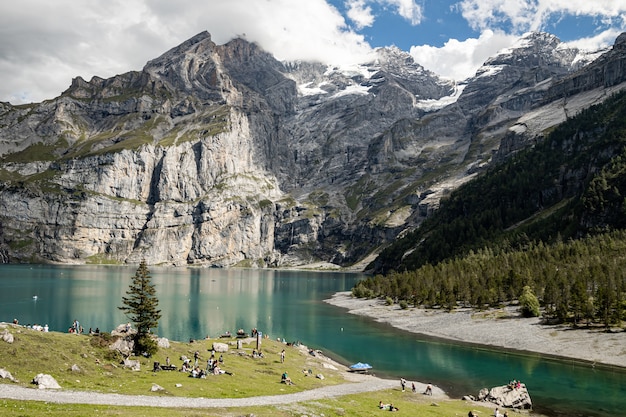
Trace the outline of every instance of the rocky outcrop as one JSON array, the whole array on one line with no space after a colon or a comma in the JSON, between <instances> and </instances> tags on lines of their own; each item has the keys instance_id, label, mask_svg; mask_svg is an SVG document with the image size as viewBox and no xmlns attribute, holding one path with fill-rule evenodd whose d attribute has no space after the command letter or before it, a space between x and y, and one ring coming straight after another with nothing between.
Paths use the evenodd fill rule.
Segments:
<instances>
[{"instance_id":1,"label":"rocky outcrop","mask_svg":"<svg viewBox=\"0 0 626 417\"><path fill-rule=\"evenodd\" d=\"M62 387L58 383L51 375L39 373L33 378L32 383L38 386L38 389L61 389Z\"/></svg>"},{"instance_id":2,"label":"rocky outcrop","mask_svg":"<svg viewBox=\"0 0 626 417\"><path fill-rule=\"evenodd\" d=\"M2 340L7 343L11 344L14 342L14 338L13 334L6 329L4 329L0 334L2 336Z\"/></svg>"},{"instance_id":3,"label":"rocky outcrop","mask_svg":"<svg viewBox=\"0 0 626 417\"><path fill-rule=\"evenodd\" d=\"M594 100L620 87L624 37L620 37L612 51L579 71L578 51L563 46L555 37L544 34L528 34L516 47L493 58L463 86L439 78L397 48L379 48L369 62L349 68L301 62L281 63L256 45L240 39L218 46L205 31L147 63L142 71L132 71L109 79L77 77L59 98L27 106L0 105L0 262L137 263L144 258L149 264L272 267L298 265L320 260L348 266L371 253L375 248L418 226L438 205L439 198L490 164L526 146L546 129L584 104L586 99L576 100L562 89L587 79L601 90ZM598 90L579 89L581 95ZM593 74L604 73L602 83Z\"/></svg>"},{"instance_id":4,"label":"rocky outcrop","mask_svg":"<svg viewBox=\"0 0 626 417\"><path fill-rule=\"evenodd\" d=\"M12 375L10 372L2 368L0 368L0 378L5 379L7 379L12 382L18 382Z\"/></svg>"},{"instance_id":5,"label":"rocky outcrop","mask_svg":"<svg viewBox=\"0 0 626 417\"><path fill-rule=\"evenodd\" d=\"M129 369L133 371L140 371L141 367L140 361L138 360L133 360L126 358L123 362L123 367Z\"/></svg>"},{"instance_id":6,"label":"rocky outcrop","mask_svg":"<svg viewBox=\"0 0 626 417\"><path fill-rule=\"evenodd\" d=\"M490 389L484 388L479 392L478 399L480 401L484 401L493 403L501 407L507 408L524 409L532 409L532 401L524 383L517 386L506 385L494 387Z\"/></svg>"},{"instance_id":7,"label":"rocky outcrop","mask_svg":"<svg viewBox=\"0 0 626 417\"><path fill-rule=\"evenodd\" d=\"M219 353L223 353L228 352L228 344L225 343L215 342L212 345L212 350Z\"/></svg>"}]
</instances>

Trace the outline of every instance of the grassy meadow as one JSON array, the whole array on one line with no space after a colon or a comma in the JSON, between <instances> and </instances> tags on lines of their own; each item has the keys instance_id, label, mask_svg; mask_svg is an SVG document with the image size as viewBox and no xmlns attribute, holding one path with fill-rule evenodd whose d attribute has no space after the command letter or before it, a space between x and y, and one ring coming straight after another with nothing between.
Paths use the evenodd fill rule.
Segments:
<instances>
[{"instance_id":1,"label":"grassy meadow","mask_svg":"<svg viewBox=\"0 0 626 417\"><path fill-rule=\"evenodd\" d=\"M346 382L342 369L333 370L322 365L332 363L324 357L311 355L303 348L288 346L272 339L263 339L261 346L265 358L253 358L251 354L257 343L244 344L241 350L236 349L236 339L215 339L196 341L190 343L170 342L171 348L161 350L152 358L130 357L141 361L141 370L133 371L122 366L122 355L109 349L109 337L40 332L11 325L6 326L16 339L10 344L0 340L0 367L8 371L18 380L17 384L30 387L33 377L40 373L51 374L65 390L152 396L220 398L238 398L292 393ZM436 405L430 397L401 391L399 385L396 389L281 405L198 409L68 404L0 399L0 416L152 416L300 416L369 416L384 413L376 407L379 400L397 405L399 415L428 417L465 416L471 408L480 417L488 416L492 413L488 407L481 407L458 400L437 399ZM193 359L195 350L200 353L200 367L205 368L213 342L230 343L229 351L223 354L224 362L220 367L233 374L210 375L205 379L189 378L186 373L175 371L152 372L154 360L164 364L168 355L172 364L180 368L182 355ZM295 385L280 384L280 376L286 370ZM153 383L163 387L165 391L151 392ZM281 349L286 349L285 364L280 361ZM16 384L5 379L0 379L0 384ZM312 376L306 376L302 370L311 371ZM315 378L316 374L322 374L324 379ZM81 371L72 370L75 364Z\"/></svg>"}]
</instances>

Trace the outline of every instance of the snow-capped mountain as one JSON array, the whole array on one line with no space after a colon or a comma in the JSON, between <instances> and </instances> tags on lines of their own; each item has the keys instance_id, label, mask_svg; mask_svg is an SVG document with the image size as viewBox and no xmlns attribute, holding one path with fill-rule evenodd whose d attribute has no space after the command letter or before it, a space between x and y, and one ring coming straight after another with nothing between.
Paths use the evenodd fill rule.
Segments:
<instances>
[{"instance_id":1,"label":"snow-capped mountain","mask_svg":"<svg viewBox=\"0 0 626 417\"><path fill-rule=\"evenodd\" d=\"M408 54L396 48L379 48L369 61L349 67L306 62L280 62L256 45L241 39L217 46L205 31L147 63L143 70L108 78L76 79L59 98L28 106L0 103L0 150L3 176L0 191L0 256L4 261L131 262L214 265L277 266L323 261L346 265L358 262L395 237L416 226L437 207L440 197L499 158L505 158L572 114L623 87L626 37L621 35L613 48L594 60L545 33L526 34L517 45L489 59L474 77L457 84L426 70Z\"/></svg>"}]
</instances>

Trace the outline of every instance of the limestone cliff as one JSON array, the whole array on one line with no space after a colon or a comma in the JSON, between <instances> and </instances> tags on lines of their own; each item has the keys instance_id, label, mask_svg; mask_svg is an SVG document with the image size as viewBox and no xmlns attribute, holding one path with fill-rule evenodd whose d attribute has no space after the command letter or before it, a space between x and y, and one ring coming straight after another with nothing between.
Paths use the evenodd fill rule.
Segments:
<instances>
[{"instance_id":1,"label":"limestone cliff","mask_svg":"<svg viewBox=\"0 0 626 417\"><path fill-rule=\"evenodd\" d=\"M298 265L320 260L348 266L418 224L435 208L442 194L469 178L492 161L493 155L504 158L560 119L545 117L548 108L581 108L570 104L594 88L619 88L621 43L598 60L611 78L610 86L584 88L579 85L599 85L596 79L577 61L578 51L564 47L556 38L541 33L525 37L519 46L492 59L463 86L438 78L397 48L379 49L370 61L348 69L304 62L281 63L255 45L240 38L218 46L205 31L146 64L142 71L129 72L109 79L93 77L89 82L77 77L60 97L37 104L18 106L0 102L0 259L4 262L96 262L137 263L142 258L151 264L231 266L273 266ZM567 95L572 81L578 86L575 98Z\"/></svg>"}]
</instances>

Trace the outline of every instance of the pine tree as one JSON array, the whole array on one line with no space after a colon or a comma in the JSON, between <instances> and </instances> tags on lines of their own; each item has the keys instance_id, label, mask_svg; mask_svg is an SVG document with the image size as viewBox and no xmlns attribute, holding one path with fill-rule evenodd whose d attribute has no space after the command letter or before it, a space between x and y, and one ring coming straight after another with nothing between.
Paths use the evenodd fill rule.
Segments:
<instances>
[{"instance_id":1,"label":"pine tree","mask_svg":"<svg viewBox=\"0 0 626 417\"><path fill-rule=\"evenodd\" d=\"M540 307L539 302L537 298L534 294L529 286L524 286L522 295L519 298L519 302L521 309L522 315L525 317L538 317L540 313Z\"/></svg>"},{"instance_id":2,"label":"pine tree","mask_svg":"<svg viewBox=\"0 0 626 417\"><path fill-rule=\"evenodd\" d=\"M136 326L137 332L134 338L134 350L135 354L145 354L150 356L157 352L157 345L150 335L150 330L154 328L158 327L158 322L161 317L161 311L157 310L158 302L154 285L152 283L150 274L145 260L142 260L138 268L126 293L128 297L122 297L123 306L119 307Z\"/></svg>"}]
</instances>

